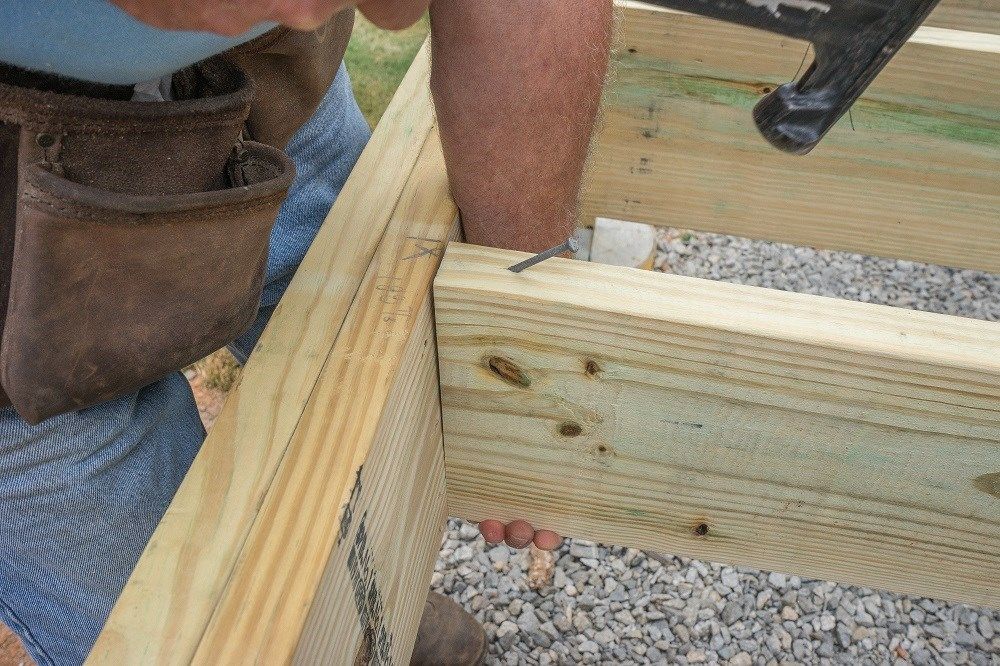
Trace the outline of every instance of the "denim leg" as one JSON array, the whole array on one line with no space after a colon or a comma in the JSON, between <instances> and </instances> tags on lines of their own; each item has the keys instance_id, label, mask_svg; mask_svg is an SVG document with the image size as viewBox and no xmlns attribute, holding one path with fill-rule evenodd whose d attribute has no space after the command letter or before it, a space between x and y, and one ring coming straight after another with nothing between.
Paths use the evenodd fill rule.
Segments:
<instances>
[{"instance_id":1,"label":"denim leg","mask_svg":"<svg viewBox=\"0 0 1000 666\"><path fill-rule=\"evenodd\" d=\"M20 636L27 650L39 664L71 664L83 661L115 600L205 437L191 390L178 372L135 393L88 409L47 420L37 426L29 426L8 407L0 411L0 619Z\"/></svg>"},{"instance_id":2,"label":"denim leg","mask_svg":"<svg viewBox=\"0 0 1000 666\"><path fill-rule=\"evenodd\" d=\"M0 409L0 619L20 636L27 650L39 664L79 664L85 659L125 582L198 451L205 435L191 391L181 373L175 373L133 394L84 410L51 419L30 427L10 408ZM260 315L253 327L232 346L239 359L245 360L368 139L369 131L353 97L346 71L343 67L317 112L287 147L299 171L272 234L267 281Z\"/></svg>"}]
</instances>

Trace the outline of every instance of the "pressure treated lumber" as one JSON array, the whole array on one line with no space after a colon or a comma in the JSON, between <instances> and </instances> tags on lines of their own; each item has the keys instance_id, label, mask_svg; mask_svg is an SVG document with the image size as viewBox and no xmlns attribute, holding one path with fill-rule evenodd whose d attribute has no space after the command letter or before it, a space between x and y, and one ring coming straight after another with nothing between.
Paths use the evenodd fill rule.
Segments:
<instances>
[{"instance_id":1,"label":"pressure treated lumber","mask_svg":"<svg viewBox=\"0 0 1000 666\"><path fill-rule=\"evenodd\" d=\"M785 155L766 144L755 128L749 111L764 93L793 78L805 55L805 43L696 16L627 6L621 10L620 42L604 97L604 106L583 193L581 222L590 226L600 216L995 271L1000 267L1000 144L1000 36L923 27L881 73L854 108L853 119L845 117L807 157Z\"/></svg>"},{"instance_id":2,"label":"pressure treated lumber","mask_svg":"<svg viewBox=\"0 0 1000 666\"><path fill-rule=\"evenodd\" d=\"M994 0L942 0L932 12L925 22L926 26L985 33L1000 34L1000 5Z\"/></svg>"},{"instance_id":3,"label":"pressure treated lumber","mask_svg":"<svg viewBox=\"0 0 1000 666\"><path fill-rule=\"evenodd\" d=\"M992 34L996 35L1000 34L1000 5L994 0L942 0L918 29L917 39L927 34L927 28L941 28L950 30ZM666 9L637 0L617 0L618 6L632 6L646 8Z\"/></svg>"},{"instance_id":4,"label":"pressure treated lumber","mask_svg":"<svg viewBox=\"0 0 1000 666\"><path fill-rule=\"evenodd\" d=\"M457 211L450 196L437 130L430 134L398 201L389 226L300 419L227 585L195 654L195 663L284 663L294 654L301 663L353 663L356 655L366 655L377 663L407 663L445 522L434 348L430 310L430 287L445 245L455 232Z\"/></svg>"},{"instance_id":5,"label":"pressure treated lumber","mask_svg":"<svg viewBox=\"0 0 1000 666\"><path fill-rule=\"evenodd\" d=\"M1000 606L1000 324L561 259L549 260L515 276L504 268L524 255L452 243L434 284L442 395L449 513L472 520L525 518L537 526L588 539L976 604Z\"/></svg>"},{"instance_id":6,"label":"pressure treated lumber","mask_svg":"<svg viewBox=\"0 0 1000 666\"><path fill-rule=\"evenodd\" d=\"M426 318L420 318L421 294L437 260L433 255L420 255L419 242L404 237L426 224L425 214L452 215L442 208L412 209L439 200L442 181L436 174L429 184L413 179L419 154L425 164L440 164L436 139L428 141L434 121L428 86L428 56L426 46L405 78L279 306L214 427L130 579L88 661L95 663L187 663L193 658L220 603L226 599L226 587L240 571L236 563L246 561L245 543L281 472L280 467L299 428L313 424L317 408L312 397L332 349L355 343L344 339L344 323L350 308L356 323L376 287L392 289L369 271L379 246L378 265L388 267L399 250L418 255L424 283L417 279L396 296L411 298L413 318L372 331L394 336L384 372L376 389L394 391L383 416L366 412L367 426L378 424L371 467L390 480L385 454L403 445L383 430L396 419L405 419L412 429L412 446L431 447L433 439L421 440L426 424L404 408L428 399L426 374L400 375L396 364L402 354L425 370L433 363L411 346L430 330ZM391 501L406 501L427 533L399 554L414 557L407 571L416 580L438 542L440 511L436 503L440 487L434 450L425 451L407 472L421 473L419 481L404 475ZM396 578L385 591L385 602L401 646L412 629L412 611L397 607L414 582ZM396 543L385 532L393 527L380 515L369 515L368 538L373 547ZM382 484L362 479L356 507L369 501L369 493L385 492ZM343 445L359 456L367 443L348 439ZM341 629L361 633L357 619ZM432 185L440 188L417 196L416 189ZM285 604L295 601L275 583L274 592L285 594ZM315 626L323 624L317 605ZM339 507L348 501L330 495ZM322 645L323 637L312 639L311 645ZM410 457L400 454L399 461L410 464ZM339 609L340 617L350 616L350 610Z\"/></svg>"}]
</instances>

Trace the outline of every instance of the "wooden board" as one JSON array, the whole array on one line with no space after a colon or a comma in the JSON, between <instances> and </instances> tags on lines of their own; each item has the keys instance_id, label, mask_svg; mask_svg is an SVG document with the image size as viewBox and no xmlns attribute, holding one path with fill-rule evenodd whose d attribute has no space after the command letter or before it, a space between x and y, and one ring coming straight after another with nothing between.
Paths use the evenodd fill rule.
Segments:
<instances>
[{"instance_id":1,"label":"wooden board","mask_svg":"<svg viewBox=\"0 0 1000 666\"><path fill-rule=\"evenodd\" d=\"M918 29L918 33L927 34L926 28L940 28L952 30L1000 35L1000 7L995 0L942 0ZM660 9L664 8L637 0L615 0L618 6Z\"/></svg>"},{"instance_id":2,"label":"wooden board","mask_svg":"<svg viewBox=\"0 0 1000 666\"><path fill-rule=\"evenodd\" d=\"M434 141L427 143L434 121L428 86L429 64L426 46L400 87L262 337L224 409L126 586L91 654L90 663L187 663L192 659L237 567L237 562L273 483L304 414L314 414L313 391L335 343L343 337L342 325L357 297L373 289L370 265L384 234L390 234L394 252L408 231L399 226L415 201L401 198L419 184L413 178L414 165L423 150L423 161L437 163ZM422 487L399 488L400 493L410 492L430 510L424 518L436 551L433 456L414 468L428 472ZM396 329L395 352L427 331L425 319L413 319L407 328ZM413 377L411 388L410 400L424 399L425 377ZM391 423L391 418L412 418L396 403L378 423ZM381 433L376 438L383 452L399 445ZM389 371L383 379L385 390L393 386L396 375ZM362 484L364 493L382 488L381 484ZM429 446L414 429L415 444ZM424 549L427 544L419 540L412 548ZM376 456L371 465L384 465Z\"/></svg>"},{"instance_id":3,"label":"wooden board","mask_svg":"<svg viewBox=\"0 0 1000 666\"><path fill-rule=\"evenodd\" d=\"M504 269L524 255L457 244L450 245L434 285L442 392L449 513L468 519L520 518L567 535L957 601L1000 606L1000 324L562 259L549 260L516 275Z\"/></svg>"},{"instance_id":4,"label":"wooden board","mask_svg":"<svg viewBox=\"0 0 1000 666\"><path fill-rule=\"evenodd\" d=\"M773 149L758 135L749 111L766 91L793 78L806 52L804 43L691 15L628 7L622 9L622 40L604 98L604 108L583 193L581 222L589 225L599 216L996 271L1000 269L1000 148L1000 37L928 28L922 38L905 45L853 109L853 125L846 116L808 157L790 156Z\"/></svg>"},{"instance_id":5,"label":"wooden board","mask_svg":"<svg viewBox=\"0 0 1000 666\"><path fill-rule=\"evenodd\" d=\"M941 0L940 4L935 8L925 22L925 25L950 29L996 34L1000 34L1000 5L994 0Z\"/></svg>"},{"instance_id":6,"label":"wooden board","mask_svg":"<svg viewBox=\"0 0 1000 666\"><path fill-rule=\"evenodd\" d=\"M445 522L436 373L430 306L431 283L447 241L455 232L457 211L449 193L440 141L433 129L400 196L386 232L296 428L233 571L194 657L196 663L283 663L296 654L304 663L353 662L357 654L368 654L377 663L407 663ZM369 652L362 649L366 635L373 639Z\"/></svg>"}]
</instances>

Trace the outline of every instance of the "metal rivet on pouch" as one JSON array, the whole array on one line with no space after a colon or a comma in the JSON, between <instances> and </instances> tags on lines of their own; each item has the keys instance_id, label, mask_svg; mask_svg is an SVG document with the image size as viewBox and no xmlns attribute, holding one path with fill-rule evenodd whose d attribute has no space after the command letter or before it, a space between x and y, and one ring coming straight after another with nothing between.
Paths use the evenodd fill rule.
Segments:
<instances>
[{"instance_id":1,"label":"metal rivet on pouch","mask_svg":"<svg viewBox=\"0 0 1000 666\"><path fill-rule=\"evenodd\" d=\"M41 133L36 136L36 141L37 145L43 148L48 148L52 147L55 143L55 138L53 135L46 133Z\"/></svg>"}]
</instances>

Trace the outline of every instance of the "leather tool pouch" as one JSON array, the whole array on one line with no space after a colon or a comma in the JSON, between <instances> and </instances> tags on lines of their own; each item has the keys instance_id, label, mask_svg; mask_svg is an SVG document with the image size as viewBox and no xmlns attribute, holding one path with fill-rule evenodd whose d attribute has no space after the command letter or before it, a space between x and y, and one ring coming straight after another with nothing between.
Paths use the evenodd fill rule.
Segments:
<instances>
[{"instance_id":1,"label":"leather tool pouch","mask_svg":"<svg viewBox=\"0 0 1000 666\"><path fill-rule=\"evenodd\" d=\"M228 51L220 56L245 71L254 82L258 91L246 123L247 135L253 140L284 149L295 132L312 116L330 87L338 71L353 27L355 12L353 7L337 14L317 30L306 32L278 27L251 41Z\"/></svg>"},{"instance_id":2,"label":"leather tool pouch","mask_svg":"<svg viewBox=\"0 0 1000 666\"><path fill-rule=\"evenodd\" d=\"M265 273L269 234L295 171L290 159L275 148L241 139L254 88L241 69L223 58L210 59L173 77L175 102L136 102L116 98L114 89L75 91L12 68L0 68L0 380L10 402L29 423L98 403L140 388L227 344L247 328L255 317Z\"/></svg>"}]
</instances>

